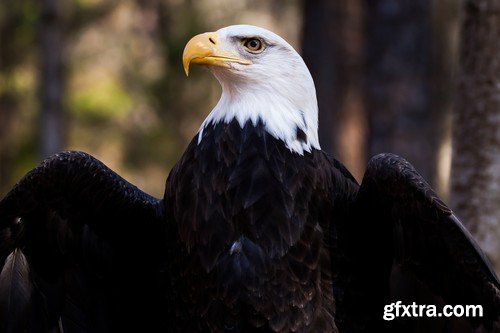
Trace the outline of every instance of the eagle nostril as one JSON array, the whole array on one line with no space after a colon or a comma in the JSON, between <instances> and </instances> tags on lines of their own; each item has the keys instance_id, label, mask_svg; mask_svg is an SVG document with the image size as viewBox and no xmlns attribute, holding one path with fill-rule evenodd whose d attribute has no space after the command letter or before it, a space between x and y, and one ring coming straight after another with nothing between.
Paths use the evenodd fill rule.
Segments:
<instances>
[{"instance_id":1,"label":"eagle nostril","mask_svg":"<svg viewBox=\"0 0 500 333\"><path fill-rule=\"evenodd\" d=\"M213 44L216 45L216 43L212 37L209 37L209 41Z\"/></svg>"}]
</instances>

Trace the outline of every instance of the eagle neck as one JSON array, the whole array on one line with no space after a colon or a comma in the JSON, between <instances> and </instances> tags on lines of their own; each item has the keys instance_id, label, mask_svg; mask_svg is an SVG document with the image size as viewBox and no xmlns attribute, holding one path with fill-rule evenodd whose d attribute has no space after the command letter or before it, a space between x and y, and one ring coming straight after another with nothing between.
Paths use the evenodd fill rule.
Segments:
<instances>
[{"instance_id":1,"label":"eagle neck","mask_svg":"<svg viewBox=\"0 0 500 333\"><path fill-rule=\"evenodd\" d=\"M291 151L301 155L314 149L320 149L317 131L317 104L314 91L312 97L306 95L301 98L289 98L286 94L278 93L272 86L261 83L257 85L253 82L227 85L222 82L222 95L217 104L202 124L198 133L198 144L203 139L203 131L208 124L229 123L235 119L242 129L249 120L255 127L260 120L266 131L277 139L283 141L286 147Z\"/></svg>"}]
</instances>

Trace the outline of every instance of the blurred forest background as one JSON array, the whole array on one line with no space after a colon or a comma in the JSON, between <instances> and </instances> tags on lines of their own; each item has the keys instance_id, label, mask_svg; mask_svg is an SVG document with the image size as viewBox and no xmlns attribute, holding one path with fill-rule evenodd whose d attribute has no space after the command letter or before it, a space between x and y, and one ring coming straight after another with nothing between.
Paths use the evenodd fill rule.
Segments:
<instances>
[{"instance_id":1,"label":"blurred forest background","mask_svg":"<svg viewBox=\"0 0 500 333\"><path fill-rule=\"evenodd\" d=\"M361 180L367 160L378 152L394 152L408 159L460 216L493 260L498 271L500 267L500 3L494 0L255 0L0 0L0 198L21 178L44 158L63 149L82 150L94 155L138 187L158 197L162 197L166 176L220 96L220 87L205 70L194 69L188 81L182 72L181 57L184 45L193 35L232 24L246 23L263 26L281 35L301 52L315 80L320 108L320 138L323 149L334 154Z\"/></svg>"}]
</instances>

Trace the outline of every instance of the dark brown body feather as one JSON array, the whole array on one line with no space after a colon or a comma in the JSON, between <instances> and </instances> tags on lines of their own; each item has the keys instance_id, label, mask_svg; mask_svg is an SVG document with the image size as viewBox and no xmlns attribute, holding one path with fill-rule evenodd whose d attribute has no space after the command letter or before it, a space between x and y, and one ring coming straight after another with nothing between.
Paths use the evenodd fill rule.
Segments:
<instances>
[{"instance_id":1,"label":"dark brown body feather","mask_svg":"<svg viewBox=\"0 0 500 333\"><path fill-rule=\"evenodd\" d=\"M200 145L194 140L169 176L165 198L168 220L178 232L175 249L177 253L171 267L175 303L186 315L179 317L174 326L181 332L211 329L215 331L260 329L264 331L289 332L331 332L336 330L333 318L335 311L332 287L332 270L328 240L333 222L345 215L346 205L356 192L357 184L348 174L338 170L322 151L313 151L302 156L291 152L284 144L267 133L261 122L255 126L248 122L243 129L235 122L206 127Z\"/></svg>"}]
</instances>

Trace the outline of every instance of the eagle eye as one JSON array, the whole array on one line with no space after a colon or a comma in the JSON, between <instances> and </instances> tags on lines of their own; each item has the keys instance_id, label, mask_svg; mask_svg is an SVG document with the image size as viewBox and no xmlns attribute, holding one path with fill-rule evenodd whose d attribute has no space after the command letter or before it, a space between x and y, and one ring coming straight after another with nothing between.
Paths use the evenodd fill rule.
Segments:
<instances>
[{"instance_id":1,"label":"eagle eye","mask_svg":"<svg viewBox=\"0 0 500 333\"><path fill-rule=\"evenodd\" d=\"M264 49L264 44L261 39L257 38L248 38L243 41L243 45L246 49L248 51L252 53L261 53Z\"/></svg>"}]
</instances>

